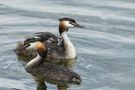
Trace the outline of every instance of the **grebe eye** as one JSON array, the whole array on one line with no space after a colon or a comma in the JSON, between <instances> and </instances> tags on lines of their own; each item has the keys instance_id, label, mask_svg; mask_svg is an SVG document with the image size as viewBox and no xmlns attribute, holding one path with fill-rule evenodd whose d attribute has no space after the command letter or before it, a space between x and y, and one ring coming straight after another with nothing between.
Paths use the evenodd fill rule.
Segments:
<instances>
[{"instance_id":1,"label":"grebe eye","mask_svg":"<svg viewBox=\"0 0 135 90\"><path fill-rule=\"evenodd\" d=\"M70 20L69 24L74 25L75 23L71 21Z\"/></svg>"},{"instance_id":2,"label":"grebe eye","mask_svg":"<svg viewBox=\"0 0 135 90\"><path fill-rule=\"evenodd\" d=\"M72 24L71 20L69 23Z\"/></svg>"},{"instance_id":3,"label":"grebe eye","mask_svg":"<svg viewBox=\"0 0 135 90\"><path fill-rule=\"evenodd\" d=\"M71 21L75 23L75 20Z\"/></svg>"},{"instance_id":4,"label":"grebe eye","mask_svg":"<svg viewBox=\"0 0 135 90\"><path fill-rule=\"evenodd\" d=\"M74 23L75 23L77 22L73 19L69 20Z\"/></svg>"}]
</instances>

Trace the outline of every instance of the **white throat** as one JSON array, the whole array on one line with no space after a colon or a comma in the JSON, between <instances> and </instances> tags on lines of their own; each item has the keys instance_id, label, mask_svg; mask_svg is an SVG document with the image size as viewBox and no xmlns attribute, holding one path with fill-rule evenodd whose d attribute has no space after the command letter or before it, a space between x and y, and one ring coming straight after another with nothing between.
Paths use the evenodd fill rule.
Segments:
<instances>
[{"instance_id":1,"label":"white throat","mask_svg":"<svg viewBox=\"0 0 135 90\"><path fill-rule=\"evenodd\" d=\"M66 31L62 33L61 36L62 36L64 41L64 46L67 59L68 58L75 58L76 56L76 51L74 45L73 45L68 37L67 33L66 32Z\"/></svg>"},{"instance_id":2,"label":"white throat","mask_svg":"<svg viewBox=\"0 0 135 90\"><path fill-rule=\"evenodd\" d=\"M28 69L32 68L36 66L38 66L38 65L40 62L42 58L38 53L37 56L37 57L27 63L26 68Z\"/></svg>"}]
</instances>

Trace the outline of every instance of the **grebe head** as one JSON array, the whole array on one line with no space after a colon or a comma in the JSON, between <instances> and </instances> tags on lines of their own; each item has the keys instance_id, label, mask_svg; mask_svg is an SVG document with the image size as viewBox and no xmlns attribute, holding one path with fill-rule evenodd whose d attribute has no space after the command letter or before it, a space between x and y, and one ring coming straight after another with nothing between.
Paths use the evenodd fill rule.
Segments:
<instances>
[{"instance_id":1,"label":"grebe head","mask_svg":"<svg viewBox=\"0 0 135 90\"><path fill-rule=\"evenodd\" d=\"M32 69L34 67L40 66L44 61L47 55L47 49L46 45L41 42L37 41L35 42L33 42L26 45L25 46L26 49L33 49L37 51L37 56L33 59L28 62L26 66L26 70L28 71Z\"/></svg>"},{"instance_id":2,"label":"grebe head","mask_svg":"<svg viewBox=\"0 0 135 90\"><path fill-rule=\"evenodd\" d=\"M64 27L67 28L80 27L81 29L82 25L81 27L78 23L76 23L75 19L71 18L61 18L60 20L59 18L60 24L59 25Z\"/></svg>"},{"instance_id":3,"label":"grebe head","mask_svg":"<svg viewBox=\"0 0 135 90\"><path fill-rule=\"evenodd\" d=\"M62 18L58 20L60 21L59 25L59 30L60 34L65 31L69 31L67 30L70 28L76 27L83 28L83 26L81 26L77 23L76 23L75 19L71 18Z\"/></svg>"},{"instance_id":4,"label":"grebe head","mask_svg":"<svg viewBox=\"0 0 135 90\"><path fill-rule=\"evenodd\" d=\"M39 41L34 41L36 42L32 42L25 45L25 48L28 49L34 49L38 52L42 52L47 51L47 46L41 42Z\"/></svg>"}]
</instances>

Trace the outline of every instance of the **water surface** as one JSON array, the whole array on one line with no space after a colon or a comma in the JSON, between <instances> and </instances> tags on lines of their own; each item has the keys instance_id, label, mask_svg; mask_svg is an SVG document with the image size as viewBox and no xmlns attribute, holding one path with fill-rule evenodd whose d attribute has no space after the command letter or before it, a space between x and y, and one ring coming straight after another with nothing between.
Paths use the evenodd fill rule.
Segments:
<instances>
[{"instance_id":1,"label":"water surface","mask_svg":"<svg viewBox=\"0 0 135 90\"><path fill-rule=\"evenodd\" d=\"M135 59L134 61L135 55L135 0L58 0L54 1L48 0L1 0L0 3L0 63L0 90L15 90L15 88L21 90L36 90L36 84L30 75L26 72L22 63L18 62L15 54L12 50L16 47L16 42L23 40L28 37L37 32L42 31L48 31L53 33L58 34L57 27L58 29L58 19L62 17L71 17L76 19L78 23L85 26L85 29L74 28L70 29L68 33L69 36L76 48L78 57L76 65L75 64L74 69L82 78L82 84L78 86L71 85L68 89L71 90L135 90ZM51 84L47 83L48 89L51 90L56 90L56 86Z\"/></svg>"}]
</instances>

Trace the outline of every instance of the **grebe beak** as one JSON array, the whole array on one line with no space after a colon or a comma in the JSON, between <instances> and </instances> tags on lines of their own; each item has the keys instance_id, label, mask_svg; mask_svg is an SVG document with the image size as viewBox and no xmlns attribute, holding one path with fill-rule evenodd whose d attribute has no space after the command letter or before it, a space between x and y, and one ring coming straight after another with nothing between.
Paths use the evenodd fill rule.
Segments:
<instances>
[{"instance_id":1,"label":"grebe beak","mask_svg":"<svg viewBox=\"0 0 135 90\"><path fill-rule=\"evenodd\" d=\"M83 26L82 26L75 22L74 24L74 22L70 22L70 25L71 23L74 27L83 28L85 27Z\"/></svg>"},{"instance_id":2,"label":"grebe beak","mask_svg":"<svg viewBox=\"0 0 135 90\"><path fill-rule=\"evenodd\" d=\"M24 47L24 49L27 49L30 45L31 44L26 44Z\"/></svg>"},{"instance_id":3,"label":"grebe beak","mask_svg":"<svg viewBox=\"0 0 135 90\"><path fill-rule=\"evenodd\" d=\"M37 41L34 39L36 38L29 38L24 41L24 45L26 45L26 47L29 43Z\"/></svg>"},{"instance_id":4,"label":"grebe beak","mask_svg":"<svg viewBox=\"0 0 135 90\"><path fill-rule=\"evenodd\" d=\"M75 27L81 28L85 28L85 27L80 25L76 23Z\"/></svg>"}]
</instances>

